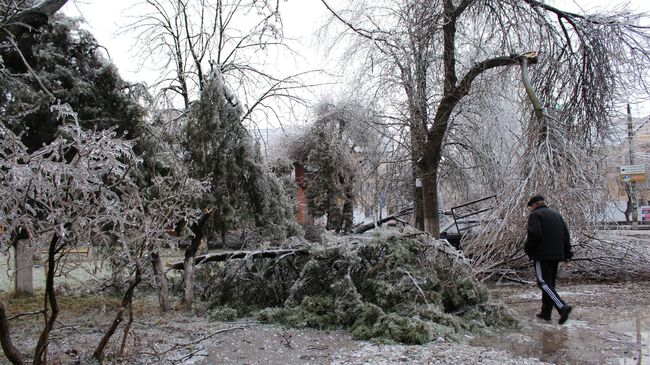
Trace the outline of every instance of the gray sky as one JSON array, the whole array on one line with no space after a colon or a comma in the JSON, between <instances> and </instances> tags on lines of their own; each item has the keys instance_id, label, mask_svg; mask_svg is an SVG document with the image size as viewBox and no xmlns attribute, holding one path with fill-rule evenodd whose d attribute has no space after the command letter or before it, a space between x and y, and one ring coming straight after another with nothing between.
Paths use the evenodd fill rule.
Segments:
<instances>
[{"instance_id":1,"label":"gray sky","mask_svg":"<svg viewBox=\"0 0 650 365\"><path fill-rule=\"evenodd\" d=\"M66 14L74 16L81 16L88 22L87 27L108 51L111 59L118 67L123 78L133 82L143 81L150 84L156 80L158 74L151 69L139 68L131 35L119 33L122 26L129 23L129 10L135 0L75 0L65 6L63 10ZM325 57L314 40L313 34L329 15L326 9L319 0L290 0L281 3L281 12L284 29L285 38L295 40L291 47L304 57L294 63L283 59L278 61L278 70L285 69L287 74L299 71L325 68L327 64ZM642 11L650 13L650 1L646 0L615 1L599 0L559 0L550 2L563 9L576 11L581 7L585 10L609 9L626 3L633 11ZM640 116L650 115L650 102L633 106L633 114ZM646 23L650 26L650 18Z\"/></svg>"}]
</instances>

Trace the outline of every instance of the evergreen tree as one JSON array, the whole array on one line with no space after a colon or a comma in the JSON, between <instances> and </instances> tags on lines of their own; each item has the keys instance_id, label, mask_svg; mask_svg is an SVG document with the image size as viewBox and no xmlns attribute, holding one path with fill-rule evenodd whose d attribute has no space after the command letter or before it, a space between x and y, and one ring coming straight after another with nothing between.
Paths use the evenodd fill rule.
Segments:
<instances>
[{"instance_id":1,"label":"evergreen tree","mask_svg":"<svg viewBox=\"0 0 650 365\"><path fill-rule=\"evenodd\" d=\"M116 126L118 135L127 134L129 139L140 135L145 112L136 100L141 89L122 80L115 66L104 58L102 48L90 33L80 28L79 21L63 16L55 15L50 22L36 31L23 33L15 41L17 47L0 47L1 70L11 76L0 79L0 108L3 120L15 133L22 133L21 140L32 151L56 139L57 128L61 123L51 108L53 103L68 103L77 115L81 128L101 130ZM136 151L141 150L141 146L136 146Z\"/></svg>"},{"instance_id":2,"label":"evergreen tree","mask_svg":"<svg viewBox=\"0 0 650 365\"><path fill-rule=\"evenodd\" d=\"M291 221L293 213L291 202L284 190L281 183L262 162L260 154L247 130L242 123L243 110L233 92L225 85L222 75L215 71L210 76L199 100L191 106L186 127L186 149L188 153L187 157L196 177L209 177L212 187L212 194L202 198L202 206L215 208L213 225L225 241L225 232L236 224L245 225L251 221L262 233L279 238L297 233L294 229L286 230L294 225Z\"/></svg>"}]
</instances>

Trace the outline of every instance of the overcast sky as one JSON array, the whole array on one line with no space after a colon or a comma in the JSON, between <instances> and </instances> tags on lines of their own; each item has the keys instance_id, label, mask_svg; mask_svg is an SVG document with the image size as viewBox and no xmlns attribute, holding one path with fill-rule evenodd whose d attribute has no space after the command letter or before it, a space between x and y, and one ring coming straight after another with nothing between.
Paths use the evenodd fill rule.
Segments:
<instances>
[{"instance_id":1,"label":"overcast sky","mask_svg":"<svg viewBox=\"0 0 650 365\"><path fill-rule=\"evenodd\" d=\"M149 84L156 80L157 74L151 70L139 68L136 53L132 48L133 44L132 36L126 34L120 34L120 28L129 22L129 9L135 0L76 0L67 4L63 10L66 14L73 16L82 16L87 22L87 27L104 47L108 50L111 60L117 65L123 78L133 82L143 81ZM287 69L291 71L301 71L326 67L325 57L312 36L315 30L322 24L329 14L320 0L290 0L281 3L281 12L285 37L295 39L298 43L293 45L304 57L295 65L291 64ZM650 1L646 0L616 1L598 0L582 0L578 1L564 0L550 2L563 9L576 11L580 5L584 10L591 10L601 8L609 8L627 3L630 9L650 13ZM650 114L650 108L647 104L633 106L633 114L644 115ZM287 62L282 62L282 66L287 66Z\"/></svg>"},{"instance_id":2,"label":"overcast sky","mask_svg":"<svg viewBox=\"0 0 650 365\"><path fill-rule=\"evenodd\" d=\"M101 44L109 50L111 60L118 66L123 77L130 81L153 81L148 78L157 76L137 67L136 51L132 50L133 44L132 35L126 34L120 34L121 27L130 22L130 9L137 0L78 0L69 2L62 10L67 14L73 16L82 16L87 22L87 27ZM320 64L316 46L312 40L312 35L317 26L323 23L328 14L325 8L319 0L290 0L281 3L281 14L285 38L295 39L303 46L297 45L305 56L301 65L302 69L312 69Z\"/></svg>"}]
</instances>

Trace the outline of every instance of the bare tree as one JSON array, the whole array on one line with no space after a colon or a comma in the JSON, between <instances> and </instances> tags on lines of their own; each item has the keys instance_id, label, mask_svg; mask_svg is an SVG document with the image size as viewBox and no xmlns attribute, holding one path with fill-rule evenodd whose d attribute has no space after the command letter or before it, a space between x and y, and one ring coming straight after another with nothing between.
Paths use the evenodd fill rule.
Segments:
<instances>
[{"instance_id":1,"label":"bare tree","mask_svg":"<svg viewBox=\"0 0 650 365\"><path fill-rule=\"evenodd\" d=\"M241 1L227 0L212 2L205 0L141 0L134 8L134 13L141 12L132 23L126 26L125 31L134 34L141 51L142 62L151 63L159 68L163 76L156 84L169 101L180 97L184 109L188 109L191 102L197 99L204 87L208 76L213 70L222 74L229 88L237 93L244 110L242 120L271 119L278 118L278 104L290 106L295 102L303 102L296 90L306 87L297 75L281 76L268 72L263 55L275 52L293 53L283 40L279 2L270 0L256 1ZM261 113L259 119L252 116L257 113ZM233 99L232 103L240 103ZM167 62L158 62L162 59Z\"/></svg>"},{"instance_id":2,"label":"bare tree","mask_svg":"<svg viewBox=\"0 0 650 365\"><path fill-rule=\"evenodd\" d=\"M335 10L323 1L336 19L356 37L355 53L363 52L362 65L366 69L368 78L380 76L383 84L395 90L402 89L401 96L411 135L412 163L422 186L421 198L424 229L434 235L438 235L438 184L441 159L450 124L463 110L476 80L492 78L502 72L516 73L523 62L536 63L532 77L533 88L539 93L540 107L564 105L557 118L563 123L598 136L607 131L612 101L624 87L630 87L632 79L641 80L647 75L642 65L647 62L650 37L646 28L637 24L641 16L623 10L606 14L579 14L565 11L535 0L480 1L466 0L455 2L451 0L432 1L412 0L400 3L355 1L343 11ZM420 200L420 194L416 192L415 201ZM347 57L358 62L358 57Z\"/></svg>"}]
</instances>

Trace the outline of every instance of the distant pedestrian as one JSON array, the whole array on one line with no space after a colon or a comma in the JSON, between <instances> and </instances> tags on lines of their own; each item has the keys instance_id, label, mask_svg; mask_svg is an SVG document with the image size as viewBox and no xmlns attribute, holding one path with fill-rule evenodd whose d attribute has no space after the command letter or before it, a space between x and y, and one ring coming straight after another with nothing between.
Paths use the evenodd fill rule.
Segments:
<instances>
[{"instance_id":1,"label":"distant pedestrian","mask_svg":"<svg viewBox=\"0 0 650 365\"><path fill-rule=\"evenodd\" d=\"M525 245L525 252L530 259L534 261L537 283L542 290L542 305L541 310L537 317L547 321L551 320L552 310L554 306L560 314L558 323L562 324L567 321L572 308L563 301L555 290L555 285L559 261L571 260L572 254L569 231L566 224L560 214L548 208L542 195L533 195L527 204L530 211L527 228L527 239Z\"/></svg>"}]
</instances>

